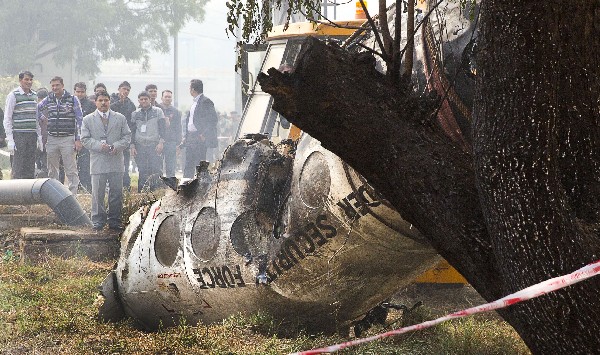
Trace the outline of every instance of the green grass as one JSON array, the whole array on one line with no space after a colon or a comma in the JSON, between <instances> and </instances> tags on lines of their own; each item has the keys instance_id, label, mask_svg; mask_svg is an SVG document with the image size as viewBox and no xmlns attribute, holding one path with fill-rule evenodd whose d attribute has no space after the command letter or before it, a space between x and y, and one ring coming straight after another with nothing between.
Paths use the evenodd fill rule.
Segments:
<instances>
[{"instance_id":1,"label":"green grass","mask_svg":"<svg viewBox=\"0 0 600 355\"><path fill-rule=\"evenodd\" d=\"M0 354L281 354L311 349L347 341L346 337L315 335L302 331L288 337L281 336L291 332L266 314L258 313L251 316L233 316L218 324L190 326L184 322L179 326L150 333L138 330L130 319L113 325L97 321L98 287L113 266L112 263L94 263L84 258L64 259L50 257L43 265L20 264L17 250L15 230L0 232L0 242L4 239L4 247L0 247ZM485 315L445 323L434 328L390 338L341 351L340 354L528 354L526 347L511 328L497 317ZM393 310L387 320L394 328L436 318L442 313L420 306L408 315ZM162 196L166 190L160 190L153 193L125 194L123 215L128 216L140 207ZM362 336L369 336L389 329L377 325ZM87 207L89 199L79 195L80 202ZM138 174L132 174L132 186L136 186Z\"/></svg>"},{"instance_id":2,"label":"green grass","mask_svg":"<svg viewBox=\"0 0 600 355\"><path fill-rule=\"evenodd\" d=\"M192 326L185 324L151 333L141 331L135 328L130 320L115 324L100 323L97 319L97 287L113 265L93 263L85 259L64 259L52 258L42 265L21 264L15 258L5 252L0 262L0 353L73 354L281 354L329 345L347 340L338 336L316 336L301 332L292 338L278 337L278 324L267 315L259 314L249 317L236 316L225 320L221 324ZM496 317L485 316L468 318L445 323L438 327L391 338L342 351L341 354L528 354L527 349L512 329ZM395 324L418 322L437 316L422 307ZM387 330L380 326L371 329L364 336L371 335ZM401 314L390 314L391 321Z\"/></svg>"},{"instance_id":3,"label":"green grass","mask_svg":"<svg viewBox=\"0 0 600 355\"><path fill-rule=\"evenodd\" d=\"M0 255L0 354L267 354L282 354L335 344L350 339L338 336L310 335L305 331L288 338L279 335L289 332L267 315L260 313L247 317L233 316L219 324L190 326L184 322L179 326L150 333L136 329L131 320L115 324L100 323L97 319L98 286L112 267L112 263L94 263L82 258L65 260L51 257L44 265L21 264L17 255L5 243ZM447 322L432 328L386 339L343 350L341 354L530 354L513 329L494 315L485 314ZM392 310L387 320L393 323L393 328L373 327L362 336L369 336L395 328L436 318L444 314L425 307L420 307L406 316ZM127 217L142 205L152 202L164 194L165 189L153 193L129 194L124 195L123 215ZM13 232L0 232L0 240L15 240ZM137 186L138 174L131 174L132 192ZM6 179L11 170L4 170Z\"/></svg>"},{"instance_id":4,"label":"green grass","mask_svg":"<svg viewBox=\"0 0 600 355\"><path fill-rule=\"evenodd\" d=\"M458 319L443 323L438 326L389 338L364 345L357 349L340 353L344 354L474 354L497 355L512 354L531 354L513 329L496 316L483 314L471 317ZM433 314L427 307L419 307L409 315L404 317L395 328L410 325L437 318L442 314ZM372 335L389 330L380 326L370 330L365 336Z\"/></svg>"}]
</instances>

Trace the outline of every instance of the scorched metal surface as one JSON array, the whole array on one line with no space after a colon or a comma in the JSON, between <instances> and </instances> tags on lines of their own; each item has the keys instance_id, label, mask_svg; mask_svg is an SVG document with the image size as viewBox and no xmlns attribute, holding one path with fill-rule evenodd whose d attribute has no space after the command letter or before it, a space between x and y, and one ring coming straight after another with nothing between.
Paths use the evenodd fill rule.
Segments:
<instances>
[{"instance_id":1,"label":"scorched metal surface","mask_svg":"<svg viewBox=\"0 0 600 355\"><path fill-rule=\"evenodd\" d=\"M288 141L277 146L258 135L248 139L241 139L228 148L217 170L212 174L203 166L199 167L196 179L186 185L182 184L150 207L142 208L133 215L122 237L121 255L116 268L103 284L105 303L101 310L101 318L116 320L125 315L132 317L147 329L175 325L184 317L189 324L218 322L231 315L265 312L286 324L301 325L313 330L330 332L347 326L409 282L438 260L435 251L351 169L306 134L298 143Z\"/></svg>"}]
</instances>

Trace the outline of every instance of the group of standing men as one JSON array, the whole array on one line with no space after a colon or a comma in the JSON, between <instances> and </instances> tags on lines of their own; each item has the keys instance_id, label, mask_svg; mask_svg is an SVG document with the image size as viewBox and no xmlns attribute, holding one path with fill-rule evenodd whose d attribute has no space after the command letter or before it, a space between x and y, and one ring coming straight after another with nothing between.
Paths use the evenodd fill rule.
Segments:
<instances>
[{"instance_id":1,"label":"group of standing men","mask_svg":"<svg viewBox=\"0 0 600 355\"><path fill-rule=\"evenodd\" d=\"M127 80L121 83L116 94L108 95L105 84L97 84L91 97L86 97L86 83L75 83L75 96L64 90L63 78L53 77L50 82L52 92L40 101L36 92L32 90L33 74L27 70L19 73L20 86L7 96L3 124L8 149L13 154L12 165L12 179L34 178L36 149L47 152L48 177L58 179L61 159L70 192L76 194L80 183L92 192L92 221L94 230L102 230L107 223L110 229L122 230L121 215L124 188L130 189L129 162L134 158L139 172L138 193L145 189L154 190L159 186L164 162L166 177L175 176L177 148L187 147L183 178L193 178L199 161L206 159L207 148L217 147L217 115L212 101L203 95L203 82L197 79L191 81L190 90L193 100L189 113L182 119L181 112L172 105L173 93L169 90L162 91L162 104L157 103L157 86L150 83L138 96L138 108L129 97L131 87ZM108 211L103 203L108 183Z\"/></svg>"}]
</instances>

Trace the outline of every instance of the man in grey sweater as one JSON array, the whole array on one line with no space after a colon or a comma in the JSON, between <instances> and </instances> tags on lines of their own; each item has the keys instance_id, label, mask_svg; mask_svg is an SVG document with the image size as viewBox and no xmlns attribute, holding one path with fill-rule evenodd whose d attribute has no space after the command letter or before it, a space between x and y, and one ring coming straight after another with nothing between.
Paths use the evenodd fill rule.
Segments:
<instances>
[{"instance_id":1,"label":"man in grey sweater","mask_svg":"<svg viewBox=\"0 0 600 355\"><path fill-rule=\"evenodd\" d=\"M152 106L149 94L143 90L138 96L138 101L140 106L132 115L131 121L132 125L132 137L130 155L134 158L139 171L138 188L138 192L147 191L153 191L161 185L160 177L162 174L162 154L164 146L165 126L164 115L162 109Z\"/></svg>"}]
</instances>

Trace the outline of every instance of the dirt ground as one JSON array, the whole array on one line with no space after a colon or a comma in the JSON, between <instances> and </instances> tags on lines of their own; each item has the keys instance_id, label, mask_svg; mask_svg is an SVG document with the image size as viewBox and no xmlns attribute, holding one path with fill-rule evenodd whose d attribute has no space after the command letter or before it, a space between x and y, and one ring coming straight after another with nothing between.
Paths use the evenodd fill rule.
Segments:
<instances>
[{"instance_id":1,"label":"dirt ground","mask_svg":"<svg viewBox=\"0 0 600 355\"><path fill-rule=\"evenodd\" d=\"M426 284L412 284L398 293L392 298L392 302L403 304L409 308L419 302L436 314L445 314L486 303L486 302L477 292L474 288L469 285L462 286L458 285Z\"/></svg>"},{"instance_id":2,"label":"dirt ground","mask_svg":"<svg viewBox=\"0 0 600 355\"><path fill-rule=\"evenodd\" d=\"M0 235L0 256L5 256L7 252L11 253L18 257L19 249L19 228L14 226L27 227L49 227L57 229L75 229L77 228L68 227L60 224L58 219L50 207L43 204L38 204L34 205L22 205L16 206L0 205ZM89 214L91 203L91 194L78 194L76 198L84 210ZM14 223L10 222L14 219ZM5 222L3 226L2 220Z\"/></svg>"}]
</instances>

